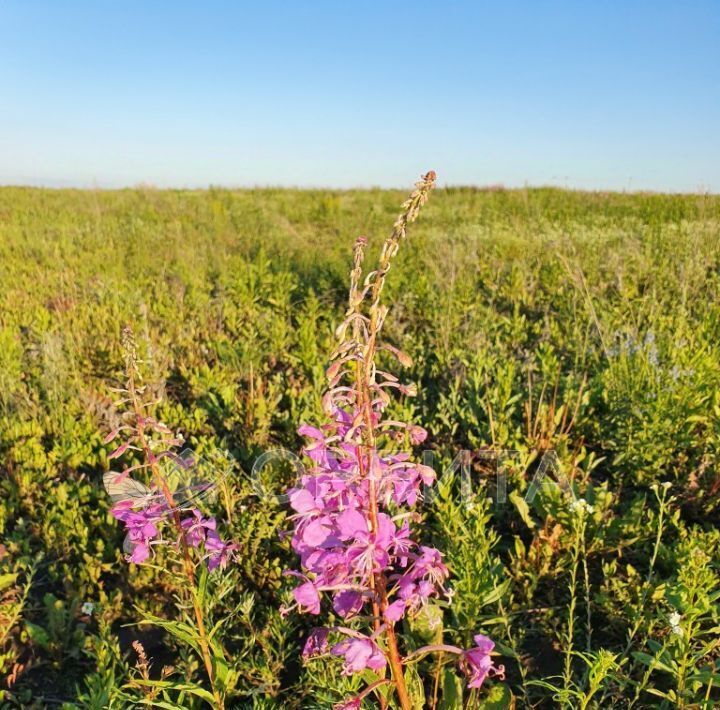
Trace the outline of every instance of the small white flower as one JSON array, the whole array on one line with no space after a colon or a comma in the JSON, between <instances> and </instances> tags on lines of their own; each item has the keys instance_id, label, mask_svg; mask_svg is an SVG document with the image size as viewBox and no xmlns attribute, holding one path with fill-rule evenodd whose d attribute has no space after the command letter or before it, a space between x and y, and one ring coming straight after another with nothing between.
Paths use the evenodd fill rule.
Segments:
<instances>
[{"instance_id":1,"label":"small white flower","mask_svg":"<svg viewBox=\"0 0 720 710\"><path fill-rule=\"evenodd\" d=\"M667 481L661 483L662 487L666 490L668 490L672 487L672 483Z\"/></svg>"},{"instance_id":2,"label":"small white flower","mask_svg":"<svg viewBox=\"0 0 720 710\"><path fill-rule=\"evenodd\" d=\"M91 602L86 602L82 604L81 610L83 615L87 615L88 616L92 615L92 614L94 610L94 604Z\"/></svg>"},{"instance_id":3,"label":"small white flower","mask_svg":"<svg viewBox=\"0 0 720 710\"><path fill-rule=\"evenodd\" d=\"M573 499L570 504L570 510L581 515L586 513L590 513L590 514L594 512L594 507L588 503L583 497L578 499Z\"/></svg>"},{"instance_id":4,"label":"small white flower","mask_svg":"<svg viewBox=\"0 0 720 710\"><path fill-rule=\"evenodd\" d=\"M683 636L683 630L681 624L680 624L682 617L678 612L674 612L669 615L668 620L670 625L670 629L672 633L679 636Z\"/></svg>"}]
</instances>

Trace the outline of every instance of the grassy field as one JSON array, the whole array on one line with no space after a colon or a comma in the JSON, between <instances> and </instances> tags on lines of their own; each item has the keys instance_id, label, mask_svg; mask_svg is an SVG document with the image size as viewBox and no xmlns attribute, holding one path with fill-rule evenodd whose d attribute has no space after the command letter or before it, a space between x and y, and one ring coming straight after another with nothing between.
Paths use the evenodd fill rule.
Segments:
<instances>
[{"instance_id":1,"label":"grassy field","mask_svg":"<svg viewBox=\"0 0 720 710\"><path fill-rule=\"evenodd\" d=\"M507 675L465 698L466 707L717 707L720 703L720 531L720 197L460 188L436 191L403 246L385 290L388 339L414 358L407 377L418 384L419 397L394 401L393 411L425 425L439 474L464 450L473 452L470 495L452 473L432 503L421 507L423 536L445 552L455 598L442 617L446 637L466 647L478 629L494 639ZM102 441L117 419L112 388L122 379L121 329L133 325L146 379L162 396L157 415L202 456L236 462L216 513L225 534L241 546L237 561L210 581L211 618L230 620L219 633L234 677L228 707L329 708L357 684L329 663L301 663L300 651L310 624L305 616L278 614L294 583L281 572L297 564L288 541L287 506L257 499L247 475L258 455L273 447L300 451L299 423L322 421L321 397L334 331L345 309L353 240L364 233L375 256L405 196L394 191L163 191L139 189L112 192L2 188L0 194L0 702L10 707L125 707L136 701L159 707L202 707L201 697L168 692L165 706L146 696L134 641L141 640L157 679L163 665L176 669L166 677L204 681L200 663L172 634L138 619L177 616L176 583L153 565L128 565L122 558L122 534L101 483L111 449ZM528 504L525 498L546 451L559 463L547 478L570 481L571 491L544 484ZM517 452L507 460L507 501L498 501L491 455L504 449ZM292 470L279 465L265 471L265 485L280 494L293 482ZM446 693L437 708L463 707ZM428 631L407 627L406 644Z\"/></svg>"}]
</instances>

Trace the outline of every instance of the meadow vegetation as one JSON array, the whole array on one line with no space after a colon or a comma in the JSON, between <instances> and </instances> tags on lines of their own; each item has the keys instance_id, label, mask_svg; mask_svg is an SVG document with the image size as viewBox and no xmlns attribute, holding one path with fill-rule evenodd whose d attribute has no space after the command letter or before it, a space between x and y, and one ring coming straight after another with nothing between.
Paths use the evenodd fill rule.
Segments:
<instances>
[{"instance_id":1,"label":"meadow vegetation","mask_svg":"<svg viewBox=\"0 0 720 710\"><path fill-rule=\"evenodd\" d=\"M301 658L314 619L290 612L297 581L283 572L299 566L291 545L291 507L271 496L261 496L250 472L258 456L270 449L302 450L299 424L323 422L324 373L346 310L355 237L368 236L367 260L373 264L406 195L397 191L161 190L84 191L1 188L0 198L0 705L10 707L209 707L221 692L227 708L329 708L373 681L343 674L341 665ZM436 190L396 257L382 297L391 310L384 327L385 339L413 359L402 378L418 385L418 397L396 396L389 405L388 418L422 424L429 436L414 451L429 450L439 481L417 512L414 531L444 554L453 600L397 625L406 651L445 641L469 649L478 631L495 641L493 660L506 674L472 690L438 657L421 659L416 683L430 708L714 708L720 701L720 196L454 188ZM198 568L194 597L211 632L211 672L198 646L185 576L172 571L173 546L162 547L148 564L128 564L123 557L123 531L111 512L102 474L117 465L106 437L123 419L112 389L126 382L122 330L131 325L151 411L210 467L225 474L209 506L223 537L238 546L235 560L215 572ZM294 466L278 462L262 470L262 489L280 495L297 482ZM497 489L497 463L506 476L505 491ZM221 679L219 692L207 682L213 673Z\"/></svg>"}]
</instances>

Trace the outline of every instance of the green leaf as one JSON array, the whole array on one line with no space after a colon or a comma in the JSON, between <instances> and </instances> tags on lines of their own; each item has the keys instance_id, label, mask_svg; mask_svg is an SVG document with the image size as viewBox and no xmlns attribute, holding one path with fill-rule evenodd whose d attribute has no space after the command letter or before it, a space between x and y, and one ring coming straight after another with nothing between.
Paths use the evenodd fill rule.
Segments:
<instances>
[{"instance_id":1,"label":"green leaf","mask_svg":"<svg viewBox=\"0 0 720 710\"><path fill-rule=\"evenodd\" d=\"M162 681L135 679L134 683L147 687L151 687L172 690L178 692L186 692L207 701L213 706L215 706L213 694L200 686L193 683L185 682Z\"/></svg>"},{"instance_id":2,"label":"green leaf","mask_svg":"<svg viewBox=\"0 0 720 710\"><path fill-rule=\"evenodd\" d=\"M483 710L504 710L513 707L513 696L508 686L503 683L495 683L490 689L485 698L481 702L480 708Z\"/></svg>"},{"instance_id":3,"label":"green leaf","mask_svg":"<svg viewBox=\"0 0 720 710\"><path fill-rule=\"evenodd\" d=\"M425 701L425 694L422 680L417 670L416 663L405 667L404 676L410 699L412 708L422 708L426 706Z\"/></svg>"},{"instance_id":4,"label":"green leaf","mask_svg":"<svg viewBox=\"0 0 720 710\"><path fill-rule=\"evenodd\" d=\"M535 527L535 523L531 518L528 504L523 497L521 497L517 491L512 491L508 496L509 500L513 503L525 524L531 529Z\"/></svg>"},{"instance_id":5,"label":"green leaf","mask_svg":"<svg viewBox=\"0 0 720 710\"><path fill-rule=\"evenodd\" d=\"M24 628L29 638L36 644L42 648L47 648L50 643L50 639L46 630L40 626L29 621L25 621Z\"/></svg>"},{"instance_id":6,"label":"green leaf","mask_svg":"<svg viewBox=\"0 0 720 710\"><path fill-rule=\"evenodd\" d=\"M429 603L424 605L416 617L409 621L410 630L414 636L420 639L423 644L441 643L443 638L443 612L441 607L436 604Z\"/></svg>"},{"instance_id":7,"label":"green leaf","mask_svg":"<svg viewBox=\"0 0 720 710\"><path fill-rule=\"evenodd\" d=\"M645 688L645 692L663 698L669 698L668 694L657 689L649 687L651 688Z\"/></svg>"},{"instance_id":8,"label":"green leaf","mask_svg":"<svg viewBox=\"0 0 720 710\"><path fill-rule=\"evenodd\" d=\"M641 663L649 667L653 667L660 670L670 673L674 673L673 669L658 659L643 652L633 652L632 656Z\"/></svg>"},{"instance_id":9,"label":"green leaf","mask_svg":"<svg viewBox=\"0 0 720 710\"><path fill-rule=\"evenodd\" d=\"M191 646L196 652L200 653L199 637L197 631L192 627L186 623L175 621L162 619L146 612L142 612L144 617L143 623L151 624L164 629L177 639Z\"/></svg>"},{"instance_id":10,"label":"green leaf","mask_svg":"<svg viewBox=\"0 0 720 710\"><path fill-rule=\"evenodd\" d=\"M438 710L462 710L463 706L463 685L461 680L455 672L452 667L448 666L444 670L441 683L442 693L438 706Z\"/></svg>"}]
</instances>

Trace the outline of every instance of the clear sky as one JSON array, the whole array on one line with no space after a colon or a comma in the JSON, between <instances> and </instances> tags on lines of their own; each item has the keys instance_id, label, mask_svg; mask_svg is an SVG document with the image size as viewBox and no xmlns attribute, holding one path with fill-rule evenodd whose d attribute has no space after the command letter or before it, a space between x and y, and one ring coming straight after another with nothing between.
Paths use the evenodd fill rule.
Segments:
<instances>
[{"instance_id":1,"label":"clear sky","mask_svg":"<svg viewBox=\"0 0 720 710\"><path fill-rule=\"evenodd\" d=\"M145 182L160 186L253 185L341 186L406 186L422 171L433 167L444 184L563 185L586 188L720 191L720 1L638 1L449 1L321 2L312 0L235 2L0 0L0 183L114 187Z\"/></svg>"}]
</instances>

